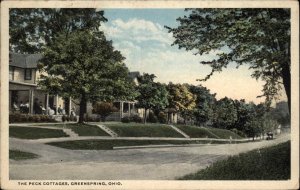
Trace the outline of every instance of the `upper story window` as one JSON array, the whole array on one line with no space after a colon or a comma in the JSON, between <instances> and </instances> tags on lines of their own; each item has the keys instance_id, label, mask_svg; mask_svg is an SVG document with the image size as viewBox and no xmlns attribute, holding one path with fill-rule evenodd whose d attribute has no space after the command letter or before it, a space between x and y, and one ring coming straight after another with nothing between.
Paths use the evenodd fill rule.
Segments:
<instances>
[{"instance_id":1,"label":"upper story window","mask_svg":"<svg viewBox=\"0 0 300 190\"><path fill-rule=\"evenodd\" d=\"M25 69L24 78L26 80L31 80L32 78L32 69Z\"/></svg>"},{"instance_id":2,"label":"upper story window","mask_svg":"<svg viewBox=\"0 0 300 190\"><path fill-rule=\"evenodd\" d=\"M11 67L10 65L9 70L9 80L14 80L14 67Z\"/></svg>"}]
</instances>

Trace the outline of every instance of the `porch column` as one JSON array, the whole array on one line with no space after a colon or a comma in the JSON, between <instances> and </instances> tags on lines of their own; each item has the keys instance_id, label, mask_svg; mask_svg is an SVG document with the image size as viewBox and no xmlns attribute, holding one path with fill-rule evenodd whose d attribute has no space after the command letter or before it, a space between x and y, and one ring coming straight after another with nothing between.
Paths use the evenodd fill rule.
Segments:
<instances>
[{"instance_id":1,"label":"porch column","mask_svg":"<svg viewBox=\"0 0 300 190\"><path fill-rule=\"evenodd\" d=\"M59 107L58 102L58 95L56 95L56 115L58 115L58 105Z\"/></svg>"},{"instance_id":2,"label":"porch column","mask_svg":"<svg viewBox=\"0 0 300 190\"><path fill-rule=\"evenodd\" d=\"M174 119L173 118L173 113L171 113L170 116L170 121L172 124Z\"/></svg>"},{"instance_id":3,"label":"porch column","mask_svg":"<svg viewBox=\"0 0 300 190\"><path fill-rule=\"evenodd\" d=\"M29 113L32 114L34 113L33 107L34 101L34 90L29 90L29 103L30 101L29 108Z\"/></svg>"},{"instance_id":4,"label":"porch column","mask_svg":"<svg viewBox=\"0 0 300 190\"><path fill-rule=\"evenodd\" d=\"M46 105L45 106L47 111L48 111L49 103L49 94L47 92L46 97ZM48 114L48 113L47 112L47 114Z\"/></svg>"},{"instance_id":5,"label":"porch column","mask_svg":"<svg viewBox=\"0 0 300 190\"><path fill-rule=\"evenodd\" d=\"M71 111L72 107L71 104L72 100L71 102L71 97L69 97L69 111L68 115L71 115ZM74 109L74 111L75 111L75 110Z\"/></svg>"},{"instance_id":6,"label":"porch column","mask_svg":"<svg viewBox=\"0 0 300 190\"><path fill-rule=\"evenodd\" d=\"M120 119L123 118L123 101L120 101Z\"/></svg>"},{"instance_id":7,"label":"porch column","mask_svg":"<svg viewBox=\"0 0 300 190\"><path fill-rule=\"evenodd\" d=\"M131 115L131 104L132 103L128 102L128 111L130 117Z\"/></svg>"}]
</instances>

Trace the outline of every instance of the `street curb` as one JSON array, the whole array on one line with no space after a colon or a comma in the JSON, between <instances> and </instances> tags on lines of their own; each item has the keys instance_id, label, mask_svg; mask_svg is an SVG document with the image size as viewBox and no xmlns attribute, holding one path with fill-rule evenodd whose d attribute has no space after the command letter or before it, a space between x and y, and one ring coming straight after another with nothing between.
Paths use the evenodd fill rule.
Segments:
<instances>
[{"instance_id":1,"label":"street curb","mask_svg":"<svg viewBox=\"0 0 300 190\"><path fill-rule=\"evenodd\" d=\"M125 146L113 147L113 150L131 149L136 149L153 148L161 148L178 147L195 147L202 146L206 145L204 146L208 146L219 145L217 144L189 144L175 145L168 144L164 145L152 145L136 146Z\"/></svg>"}]
</instances>

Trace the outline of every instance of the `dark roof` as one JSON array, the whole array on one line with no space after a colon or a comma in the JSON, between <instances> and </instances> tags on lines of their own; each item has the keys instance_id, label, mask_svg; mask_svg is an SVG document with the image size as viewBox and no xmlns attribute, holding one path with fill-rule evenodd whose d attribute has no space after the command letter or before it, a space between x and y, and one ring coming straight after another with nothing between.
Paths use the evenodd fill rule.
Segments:
<instances>
[{"instance_id":1,"label":"dark roof","mask_svg":"<svg viewBox=\"0 0 300 190\"><path fill-rule=\"evenodd\" d=\"M42 58L42 54L26 54L10 53L9 56L9 65L12 66L23 68L36 68L39 60Z\"/></svg>"},{"instance_id":2,"label":"dark roof","mask_svg":"<svg viewBox=\"0 0 300 190\"><path fill-rule=\"evenodd\" d=\"M129 72L129 77L133 79L138 78L136 77L140 76L140 72L136 71L134 72Z\"/></svg>"}]
</instances>

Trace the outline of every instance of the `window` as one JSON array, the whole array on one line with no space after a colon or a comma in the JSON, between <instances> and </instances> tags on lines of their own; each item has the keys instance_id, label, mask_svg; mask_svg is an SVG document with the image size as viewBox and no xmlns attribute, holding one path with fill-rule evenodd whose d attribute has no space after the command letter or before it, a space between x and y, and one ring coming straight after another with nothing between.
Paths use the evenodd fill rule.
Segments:
<instances>
[{"instance_id":1,"label":"window","mask_svg":"<svg viewBox=\"0 0 300 190\"><path fill-rule=\"evenodd\" d=\"M26 80L31 80L32 78L32 70L30 69L25 69L24 78Z\"/></svg>"},{"instance_id":2,"label":"window","mask_svg":"<svg viewBox=\"0 0 300 190\"><path fill-rule=\"evenodd\" d=\"M14 80L14 67L11 67L10 65L9 70L9 80Z\"/></svg>"}]
</instances>

